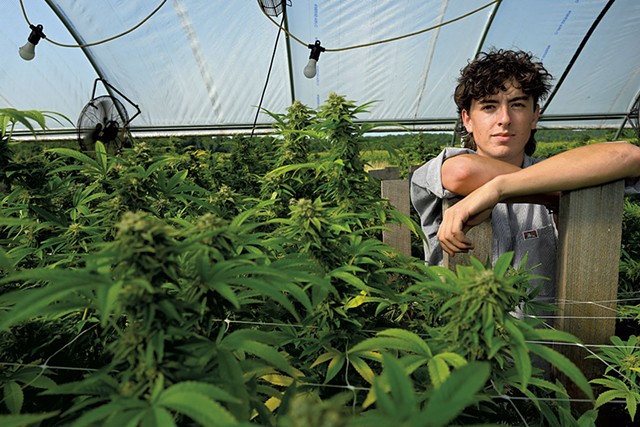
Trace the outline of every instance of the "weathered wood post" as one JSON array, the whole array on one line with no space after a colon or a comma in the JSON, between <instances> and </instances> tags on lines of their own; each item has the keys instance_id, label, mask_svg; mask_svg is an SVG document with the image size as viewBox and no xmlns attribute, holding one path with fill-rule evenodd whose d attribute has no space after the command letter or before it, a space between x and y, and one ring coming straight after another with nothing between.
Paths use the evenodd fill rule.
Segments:
<instances>
[{"instance_id":1,"label":"weathered wood post","mask_svg":"<svg viewBox=\"0 0 640 427\"><path fill-rule=\"evenodd\" d=\"M395 209L408 216L410 215L411 204L410 199L410 180L405 179L403 180L399 179L399 167L388 167L384 169L368 171L370 174L381 180L381 197L388 200ZM412 252L411 247L411 231L403 225L389 223L384 225L390 230L383 231L383 242L397 249L404 255L410 256Z\"/></svg>"},{"instance_id":2,"label":"weathered wood post","mask_svg":"<svg viewBox=\"0 0 640 427\"><path fill-rule=\"evenodd\" d=\"M408 216L410 215L410 201L409 182L406 180L395 179L391 180L385 180L381 181L381 196L389 201L395 208L395 209ZM384 225L390 230L383 231L383 242L384 242L397 249L403 254L409 256L411 255L411 232L405 225L389 223Z\"/></svg>"},{"instance_id":3,"label":"weathered wood post","mask_svg":"<svg viewBox=\"0 0 640 427\"><path fill-rule=\"evenodd\" d=\"M556 328L574 334L585 344L608 344L610 336L615 335L615 325L623 204L624 183L622 180L603 185L576 190L562 194L560 200L559 240L556 273L558 315ZM589 380L602 374L604 370L603 362L593 359L585 359L590 353L585 347L563 346L560 350L579 367ZM581 396L572 385L566 384L573 397Z\"/></svg>"}]
</instances>

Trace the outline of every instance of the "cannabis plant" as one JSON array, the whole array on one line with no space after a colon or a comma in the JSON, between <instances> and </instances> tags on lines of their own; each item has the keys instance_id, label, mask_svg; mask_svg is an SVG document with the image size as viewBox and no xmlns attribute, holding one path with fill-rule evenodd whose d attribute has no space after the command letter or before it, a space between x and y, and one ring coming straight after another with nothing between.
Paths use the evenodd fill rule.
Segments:
<instances>
[{"instance_id":1,"label":"cannabis plant","mask_svg":"<svg viewBox=\"0 0 640 427\"><path fill-rule=\"evenodd\" d=\"M612 346L602 346L592 358L596 358L602 361L606 367L603 377L591 380L591 383L600 385L603 391L597 396L596 407L602 406L616 399L624 401L626 410L631 421L634 422L637 411L637 407L640 402L640 344L636 335L625 341L616 336L611 337Z\"/></svg>"}]
</instances>

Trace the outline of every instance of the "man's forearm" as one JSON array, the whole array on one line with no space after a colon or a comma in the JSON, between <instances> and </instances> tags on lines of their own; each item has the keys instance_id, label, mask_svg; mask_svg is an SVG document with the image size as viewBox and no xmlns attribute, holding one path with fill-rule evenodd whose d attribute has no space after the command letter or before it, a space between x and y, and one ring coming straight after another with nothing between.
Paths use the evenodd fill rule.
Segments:
<instances>
[{"instance_id":1,"label":"man's forearm","mask_svg":"<svg viewBox=\"0 0 640 427\"><path fill-rule=\"evenodd\" d=\"M473 245L465 235L465 230L472 226L499 202L519 200L538 194L550 193L597 185L628 177L640 177L640 148L626 143L603 143L573 149L516 172L497 176L485 184L479 187L453 206L445 211L438 233L438 237L444 250L451 255L472 249Z\"/></svg>"},{"instance_id":2,"label":"man's forearm","mask_svg":"<svg viewBox=\"0 0 640 427\"><path fill-rule=\"evenodd\" d=\"M577 148L559 154L529 167L510 174L500 175L493 180L500 195L500 201L510 200L514 198L533 194L557 192L598 185L620 179L640 176L640 147L625 143L602 143Z\"/></svg>"},{"instance_id":3,"label":"man's forearm","mask_svg":"<svg viewBox=\"0 0 640 427\"><path fill-rule=\"evenodd\" d=\"M502 161L474 154L462 154L445 160L442 166L442 183L444 188L458 195L465 196L500 175L519 171L521 168Z\"/></svg>"}]
</instances>

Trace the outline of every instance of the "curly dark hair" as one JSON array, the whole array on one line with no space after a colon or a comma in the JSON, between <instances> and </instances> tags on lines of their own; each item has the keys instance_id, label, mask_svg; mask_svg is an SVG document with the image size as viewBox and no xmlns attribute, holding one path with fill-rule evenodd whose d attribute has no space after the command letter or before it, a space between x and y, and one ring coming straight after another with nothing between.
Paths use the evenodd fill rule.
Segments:
<instances>
[{"instance_id":1,"label":"curly dark hair","mask_svg":"<svg viewBox=\"0 0 640 427\"><path fill-rule=\"evenodd\" d=\"M461 118L462 109L469 111L472 100L477 100L504 90L506 82L515 82L526 95L532 96L535 107L541 99L546 97L550 89L552 77L541 62L536 62L531 54L526 52L500 49L480 53L462 69L454 95L454 100L457 106L459 120L456 129L462 140L464 148L476 149L476 145L472 134L467 132ZM536 151L535 130L532 130L529 140L525 147L525 153L530 156Z\"/></svg>"}]
</instances>

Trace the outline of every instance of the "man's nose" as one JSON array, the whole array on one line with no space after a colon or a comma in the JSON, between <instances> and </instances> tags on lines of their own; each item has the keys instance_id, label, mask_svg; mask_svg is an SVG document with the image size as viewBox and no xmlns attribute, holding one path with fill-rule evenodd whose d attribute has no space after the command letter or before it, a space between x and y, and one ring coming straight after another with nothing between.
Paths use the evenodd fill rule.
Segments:
<instances>
[{"instance_id":1,"label":"man's nose","mask_svg":"<svg viewBox=\"0 0 640 427\"><path fill-rule=\"evenodd\" d=\"M508 106L504 105L503 105L498 108L498 124L502 126L509 125L510 123L510 114Z\"/></svg>"}]
</instances>

